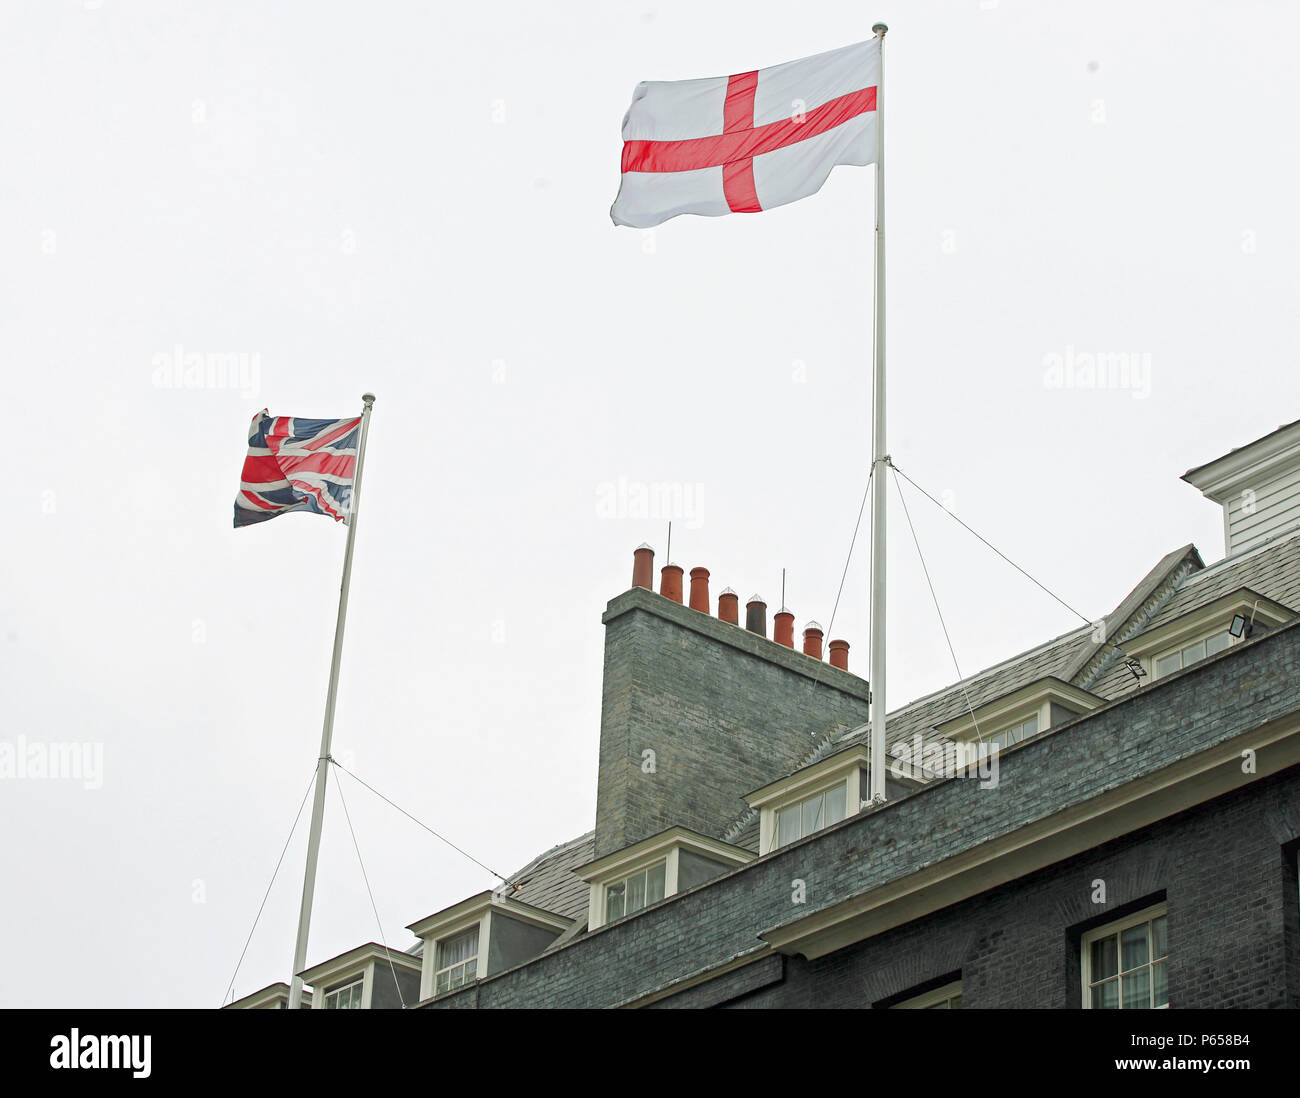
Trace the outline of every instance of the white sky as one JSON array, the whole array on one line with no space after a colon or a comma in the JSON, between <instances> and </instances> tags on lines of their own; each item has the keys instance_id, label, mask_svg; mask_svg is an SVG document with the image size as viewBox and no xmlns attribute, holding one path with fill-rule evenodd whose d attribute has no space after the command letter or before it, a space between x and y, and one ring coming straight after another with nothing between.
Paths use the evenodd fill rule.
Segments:
<instances>
[{"instance_id":1,"label":"white sky","mask_svg":"<svg viewBox=\"0 0 1300 1098\"><path fill-rule=\"evenodd\" d=\"M1297 416L1296 42L1300 12L1285 3L906 3L517 3L449 5L65 2L0 4L0 339L15 472L4 541L2 742L102 744L103 782L0 780L0 938L9 943L0 1006L215 1006L220 1002L317 754L345 530L301 514L234 532L230 514L253 412L340 418L376 391L337 723L336 753L375 787L503 873L593 826L605 604L629 584L632 549L675 520L673 557L777 608L782 566L797 622L828 619L864 482L869 444L872 172L840 167L817 197L757 217L679 218L646 237L608 222L618 179L621 120L637 80L713 76L777 63L862 39L884 18L888 157L890 449L897 464L1088 616L1106 614L1165 551L1194 540L1209 561L1222 555L1221 515L1178 475ZM975 671L1079 624L921 499L912 509L963 670ZM361 789L344 786L389 943L409 945L405 925L495 882ZM891 706L955 678L896 498L891 495ZM379 934L332 787L309 960L318 962ZM305 845L306 813L235 985L237 996L289 975ZM1046 355L1149 354L1149 393L1047 386ZM256 390L159 388L155 365L175 349L257 356ZM619 482L675 485L690 508L643 518L601 505ZM866 553L858 553L834 632L853 641L852 667L866 670Z\"/></svg>"}]
</instances>

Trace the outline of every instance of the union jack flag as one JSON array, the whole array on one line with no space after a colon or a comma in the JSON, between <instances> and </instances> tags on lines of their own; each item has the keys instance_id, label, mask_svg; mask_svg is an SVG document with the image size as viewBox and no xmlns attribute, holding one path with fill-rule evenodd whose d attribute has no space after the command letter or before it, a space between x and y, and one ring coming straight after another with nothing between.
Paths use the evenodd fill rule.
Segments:
<instances>
[{"instance_id":1,"label":"union jack flag","mask_svg":"<svg viewBox=\"0 0 1300 1098\"><path fill-rule=\"evenodd\" d=\"M269 415L266 408L253 418L249 438L249 448L242 474L241 489L234 506L234 524L236 528L268 520L286 512L299 510L328 515L339 521L348 521L360 434L360 417L338 420L323 420Z\"/></svg>"}]
</instances>

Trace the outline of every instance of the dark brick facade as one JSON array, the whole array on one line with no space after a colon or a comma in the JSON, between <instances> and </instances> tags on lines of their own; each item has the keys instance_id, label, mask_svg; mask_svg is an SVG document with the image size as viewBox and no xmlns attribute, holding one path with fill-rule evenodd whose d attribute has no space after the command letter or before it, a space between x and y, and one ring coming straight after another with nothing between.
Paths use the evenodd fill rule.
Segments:
<instances>
[{"instance_id":1,"label":"dark brick facade","mask_svg":"<svg viewBox=\"0 0 1300 1098\"><path fill-rule=\"evenodd\" d=\"M1266 740L1300 716L1300 623L1242 645L1005 752L996 790L960 778L943 781L838 824L528 963L431 1004L435 1006L613 1006L664 993L700 974L733 965L764 945L759 936L926 870L986 843L1017 838L1023 830L1136 789L1153 788L1177 766L1190 766L1237 738ZM719 975L659 1005L874 1006L959 970L965 1006L1068 1007L1081 1002L1077 938L1086 927L1161 898L1169 904L1170 1000L1176 1007L1300 1005L1300 934L1294 846L1300 837L1300 766L1294 765L1295 733L1260 752L1288 762L1271 777L1237 773L1227 746L1232 787L1223 792L1185 782L1191 807L815 960L773 956ZM624 799L623 829L630 819L649 833L689 819L691 766L710 766L699 753L679 770L673 753L692 750L690 738L666 735L687 720L701 745L717 749L709 731L718 714L695 714L690 675L710 653L694 650L689 627L665 646L662 614L626 613L627 622L607 648L606 721L663 730L667 747L671 820L643 820L625 768L635 757L624 734L622 755L601 766L605 809ZM628 715L610 711L625 692L640 693L643 708ZM1105 908L1091 903L1092 881L1106 881ZM637 591L610 604L611 635L620 601L655 598ZM727 734L738 738L755 713L745 712ZM765 719L768 729L796 720L783 712ZM806 903L792 904L794 881L804 881ZM644 667L666 659L672 673ZM660 659L640 661L652 643ZM745 694L733 683L721 698ZM708 796L725 796L720 778ZM610 672L624 680L611 690Z\"/></svg>"},{"instance_id":2,"label":"dark brick facade","mask_svg":"<svg viewBox=\"0 0 1300 1098\"><path fill-rule=\"evenodd\" d=\"M607 610L595 849L598 858L677 825L719 837L720 828L745 810L744 795L797 767L827 733L859 726L868 720L868 686L864 680L643 589L633 589L613 600ZM645 751L653 751L654 773L644 770Z\"/></svg>"},{"instance_id":3,"label":"dark brick facade","mask_svg":"<svg viewBox=\"0 0 1300 1098\"><path fill-rule=\"evenodd\" d=\"M880 1007L944 976L960 973L964 1008L1076 1008L1081 1005L1080 940L1084 931L1160 901L1168 906L1169 1000L1172 1008L1300 1008L1300 985L1295 978L1294 953L1300 925L1294 844L1287 844L1300 821L1300 767L1292 769L911 923L813 961L788 958L783 981L731 1001L742 1007ZM1106 882L1106 905L1092 903L1094 880Z\"/></svg>"}]
</instances>

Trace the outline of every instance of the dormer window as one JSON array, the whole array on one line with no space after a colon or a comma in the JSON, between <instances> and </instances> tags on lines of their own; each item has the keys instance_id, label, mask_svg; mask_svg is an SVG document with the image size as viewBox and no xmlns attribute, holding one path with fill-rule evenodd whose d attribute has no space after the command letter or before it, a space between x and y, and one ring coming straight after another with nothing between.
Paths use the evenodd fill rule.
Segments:
<instances>
[{"instance_id":1,"label":"dormer window","mask_svg":"<svg viewBox=\"0 0 1300 1098\"><path fill-rule=\"evenodd\" d=\"M605 856L575 870L578 876L589 883L588 929L593 930L622 918L630 917L651 906L721 875L730 869L753 859L751 852L678 826Z\"/></svg>"},{"instance_id":2,"label":"dormer window","mask_svg":"<svg viewBox=\"0 0 1300 1098\"><path fill-rule=\"evenodd\" d=\"M311 986L316 992L311 1004L313 1009L399 1009L416 1002L419 988L420 958L373 941L353 949L299 974L305 984Z\"/></svg>"},{"instance_id":3,"label":"dormer window","mask_svg":"<svg viewBox=\"0 0 1300 1098\"><path fill-rule=\"evenodd\" d=\"M979 752L994 747L1000 750L1013 747L1103 704L1104 699L1055 677L1050 676L1030 683L1011 693L995 699L937 726L937 732L957 743L956 761L959 765Z\"/></svg>"},{"instance_id":4,"label":"dormer window","mask_svg":"<svg viewBox=\"0 0 1300 1098\"><path fill-rule=\"evenodd\" d=\"M824 790L795 804L776 810L777 846L783 846L809 835L845 818L846 812L849 779L845 777Z\"/></svg>"},{"instance_id":5,"label":"dormer window","mask_svg":"<svg viewBox=\"0 0 1300 1098\"><path fill-rule=\"evenodd\" d=\"M1225 650L1235 641L1226 627L1221 631L1187 645L1182 645L1165 654L1153 659L1154 678L1159 678L1183 669L1201 660Z\"/></svg>"},{"instance_id":6,"label":"dormer window","mask_svg":"<svg viewBox=\"0 0 1300 1098\"><path fill-rule=\"evenodd\" d=\"M1000 730L987 738L987 742L1000 748L1013 746L1035 735L1040 731L1039 712L1033 712L1024 720Z\"/></svg>"},{"instance_id":7,"label":"dormer window","mask_svg":"<svg viewBox=\"0 0 1300 1098\"><path fill-rule=\"evenodd\" d=\"M359 978L352 982L338 987L325 990L324 1009L361 1009L364 984L364 978Z\"/></svg>"},{"instance_id":8,"label":"dormer window","mask_svg":"<svg viewBox=\"0 0 1300 1098\"><path fill-rule=\"evenodd\" d=\"M459 989L539 956L557 937L572 926L572 920L494 892L484 892L408 926L423 942L418 997L423 1000Z\"/></svg>"},{"instance_id":9,"label":"dormer window","mask_svg":"<svg viewBox=\"0 0 1300 1098\"><path fill-rule=\"evenodd\" d=\"M867 765L869 757L865 744L855 744L747 795L748 804L760 812L759 851L764 854L803 839L858 813L863 808L863 799L870 787ZM896 787L899 781L891 774L887 781Z\"/></svg>"},{"instance_id":10,"label":"dormer window","mask_svg":"<svg viewBox=\"0 0 1300 1098\"><path fill-rule=\"evenodd\" d=\"M606 923L615 920L665 898L667 864L665 859L605 887Z\"/></svg>"},{"instance_id":11,"label":"dormer window","mask_svg":"<svg viewBox=\"0 0 1300 1098\"><path fill-rule=\"evenodd\" d=\"M471 928L437 943L438 965L435 971L435 993L441 993L473 981L476 977L480 930L477 924Z\"/></svg>"},{"instance_id":12,"label":"dormer window","mask_svg":"<svg viewBox=\"0 0 1300 1098\"><path fill-rule=\"evenodd\" d=\"M1147 668L1153 681L1164 678L1220 653L1241 642L1253 632L1278 626L1295 617L1287 608L1246 588L1241 588L1195 610L1151 628L1124 643L1124 649L1130 656L1139 658ZM1238 619L1236 632L1234 636L1234 618Z\"/></svg>"}]
</instances>

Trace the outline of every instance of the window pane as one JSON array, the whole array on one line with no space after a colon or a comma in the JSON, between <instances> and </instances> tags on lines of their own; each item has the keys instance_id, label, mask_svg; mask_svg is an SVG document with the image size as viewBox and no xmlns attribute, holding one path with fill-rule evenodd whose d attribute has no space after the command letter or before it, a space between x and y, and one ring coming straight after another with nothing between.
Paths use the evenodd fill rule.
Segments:
<instances>
[{"instance_id":1,"label":"window pane","mask_svg":"<svg viewBox=\"0 0 1300 1098\"><path fill-rule=\"evenodd\" d=\"M847 783L840 783L826 793L826 824L837 823L845 818L846 806Z\"/></svg>"},{"instance_id":2,"label":"window pane","mask_svg":"<svg viewBox=\"0 0 1300 1098\"><path fill-rule=\"evenodd\" d=\"M1174 653L1157 661L1156 666L1156 678L1181 670L1181 657L1179 653Z\"/></svg>"},{"instance_id":3,"label":"window pane","mask_svg":"<svg viewBox=\"0 0 1300 1098\"><path fill-rule=\"evenodd\" d=\"M1094 941L1091 946L1091 981L1096 981L1116 974L1118 970L1117 961L1116 937L1110 936L1105 938Z\"/></svg>"},{"instance_id":4,"label":"window pane","mask_svg":"<svg viewBox=\"0 0 1300 1098\"><path fill-rule=\"evenodd\" d=\"M1039 718L1037 714L1033 714L1024 722L1023 731L1023 736L1026 738L1037 734L1039 730Z\"/></svg>"},{"instance_id":5,"label":"window pane","mask_svg":"<svg viewBox=\"0 0 1300 1098\"><path fill-rule=\"evenodd\" d=\"M1123 991L1123 1007L1127 1009L1149 1009L1151 1000L1150 985L1150 977L1151 973L1149 968L1143 968L1122 977Z\"/></svg>"},{"instance_id":6,"label":"window pane","mask_svg":"<svg viewBox=\"0 0 1300 1098\"><path fill-rule=\"evenodd\" d=\"M1150 959L1148 948L1148 924L1143 924L1123 931L1121 944L1123 965L1123 970L1126 971L1148 963Z\"/></svg>"},{"instance_id":7,"label":"window pane","mask_svg":"<svg viewBox=\"0 0 1300 1098\"><path fill-rule=\"evenodd\" d=\"M1166 916L1160 916L1151 922L1153 944L1152 949L1152 959L1159 959L1167 956L1166 926Z\"/></svg>"},{"instance_id":8,"label":"window pane","mask_svg":"<svg viewBox=\"0 0 1300 1098\"><path fill-rule=\"evenodd\" d=\"M626 910L629 915L645 906L646 882L646 877L643 871L627 879Z\"/></svg>"},{"instance_id":9,"label":"window pane","mask_svg":"<svg viewBox=\"0 0 1300 1098\"><path fill-rule=\"evenodd\" d=\"M1114 979L1092 988L1092 1007L1102 1009L1113 1009L1118 1007L1118 981Z\"/></svg>"},{"instance_id":10,"label":"window pane","mask_svg":"<svg viewBox=\"0 0 1300 1098\"><path fill-rule=\"evenodd\" d=\"M1159 962L1152 966L1154 999L1153 1006L1157 1008L1168 1006L1168 995L1166 966L1164 962Z\"/></svg>"},{"instance_id":11,"label":"window pane","mask_svg":"<svg viewBox=\"0 0 1300 1098\"><path fill-rule=\"evenodd\" d=\"M461 963L470 957L476 955L478 943L478 926L442 942L439 947L439 969Z\"/></svg>"},{"instance_id":12,"label":"window pane","mask_svg":"<svg viewBox=\"0 0 1300 1098\"><path fill-rule=\"evenodd\" d=\"M1023 724L1014 726L1006 731L1006 742L1007 746L1012 746L1020 742L1023 730Z\"/></svg>"},{"instance_id":13,"label":"window pane","mask_svg":"<svg viewBox=\"0 0 1300 1098\"><path fill-rule=\"evenodd\" d=\"M1192 663L1205 658L1205 643L1202 641L1184 648L1181 654L1184 668Z\"/></svg>"},{"instance_id":14,"label":"window pane","mask_svg":"<svg viewBox=\"0 0 1300 1098\"><path fill-rule=\"evenodd\" d=\"M606 920L611 921L621 917L624 913L624 884L609 886L606 891Z\"/></svg>"},{"instance_id":15,"label":"window pane","mask_svg":"<svg viewBox=\"0 0 1300 1098\"><path fill-rule=\"evenodd\" d=\"M778 813L779 831L779 845L784 845L800 838L800 809L798 805L782 810Z\"/></svg>"},{"instance_id":16,"label":"window pane","mask_svg":"<svg viewBox=\"0 0 1300 1098\"><path fill-rule=\"evenodd\" d=\"M1210 638L1206 643L1206 648L1207 656L1214 655L1225 650L1230 646L1231 640L1230 634L1225 631Z\"/></svg>"},{"instance_id":17,"label":"window pane","mask_svg":"<svg viewBox=\"0 0 1300 1098\"><path fill-rule=\"evenodd\" d=\"M436 989L439 993L449 989L449 973L439 973L437 977L437 985Z\"/></svg>"},{"instance_id":18,"label":"window pane","mask_svg":"<svg viewBox=\"0 0 1300 1098\"><path fill-rule=\"evenodd\" d=\"M803 802L802 808L802 832L804 836L811 834L822 827L824 823L824 798L822 794Z\"/></svg>"},{"instance_id":19,"label":"window pane","mask_svg":"<svg viewBox=\"0 0 1300 1098\"><path fill-rule=\"evenodd\" d=\"M646 900L647 904L654 903L664 899L665 889L666 863L660 863L648 870L647 895Z\"/></svg>"}]
</instances>

